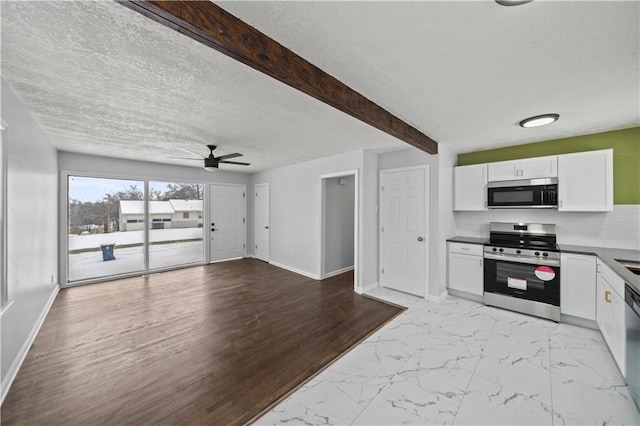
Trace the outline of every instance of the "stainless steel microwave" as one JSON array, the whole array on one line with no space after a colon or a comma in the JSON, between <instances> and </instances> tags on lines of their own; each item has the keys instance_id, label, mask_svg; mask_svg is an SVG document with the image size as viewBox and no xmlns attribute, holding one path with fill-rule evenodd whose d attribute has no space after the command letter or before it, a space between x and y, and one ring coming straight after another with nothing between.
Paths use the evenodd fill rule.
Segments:
<instances>
[{"instance_id":1,"label":"stainless steel microwave","mask_svg":"<svg viewBox=\"0 0 640 426\"><path fill-rule=\"evenodd\" d=\"M557 192L558 182L557 178L545 178L543 179L537 179L491 182L487 184L488 197L488 208L558 208Z\"/></svg>"}]
</instances>

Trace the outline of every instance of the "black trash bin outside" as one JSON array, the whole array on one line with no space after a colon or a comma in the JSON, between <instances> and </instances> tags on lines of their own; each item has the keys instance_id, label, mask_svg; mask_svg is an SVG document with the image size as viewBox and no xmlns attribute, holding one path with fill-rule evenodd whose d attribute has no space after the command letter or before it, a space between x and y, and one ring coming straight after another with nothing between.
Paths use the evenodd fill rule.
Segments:
<instances>
[{"instance_id":1,"label":"black trash bin outside","mask_svg":"<svg viewBox=\"0 0 640 426\"><path fill-rule=\"evenodd\" d=\"M101 244L100 246L102 253L103 261L106 261L115 260L114 252L114 248L115 244L111 243L113 244Z\"/></svg>"}]
</instances>

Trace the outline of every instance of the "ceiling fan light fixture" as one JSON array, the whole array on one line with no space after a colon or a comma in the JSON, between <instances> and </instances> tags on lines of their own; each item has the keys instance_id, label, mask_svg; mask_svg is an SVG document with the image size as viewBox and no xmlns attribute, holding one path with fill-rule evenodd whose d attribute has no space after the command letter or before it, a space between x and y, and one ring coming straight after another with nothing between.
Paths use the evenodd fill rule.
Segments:
<instances>
[{"instance_id":1,"label":"ceiling fan light fixture","mask_svg":"<svg viewBox=\"0 0 640 426\"><path fill-rule=\"evenodd\" d=\"M495 0L496 3L502 6L516 6L531 2L532 0Z\"/></svg>"},{"instance_id":2,"label":"ceiling fan light fixture","mask_svg":"<svg viewBox=\"0 0 640 426\"><path fill-rule=\"evenodd\" d=\"M524 128L529 128L542 126L553 123L559 119L559 114L553 113L549 113L551 114L546 114L530 117L523 120L519 122L519 125Z\"/></svg>"},{"instance_id":3,"label":"ceiling fan light fixture","mask_svg":"<svg viewBox=\"0 0 640 426\"><path fill-rule=\"evenodd\" d=\"M204 161L204 169L208 171L214 171L218 170L219 166L219 161L211 156L212 157L205 158Z\"/></svg>"}]
</instances>

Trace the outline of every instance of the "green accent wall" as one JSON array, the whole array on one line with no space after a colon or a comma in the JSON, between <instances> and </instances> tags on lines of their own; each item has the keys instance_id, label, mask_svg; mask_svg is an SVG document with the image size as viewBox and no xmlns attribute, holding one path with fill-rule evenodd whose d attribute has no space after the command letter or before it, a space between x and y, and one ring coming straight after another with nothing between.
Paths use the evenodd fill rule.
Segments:
<instances>
[{"instance_id":1,"label":"green accent wall","mask_svg":"<svg viewBox=\"0 0 640 426\"><path fill-rule=\"evenodd\" d=\"M458 166L535 157L605 149L613 148L614 180L614 204L640 204L640 127L560 139L546 141L489 150L458 154L457 159Z\"/></svg>"}]
</instances>

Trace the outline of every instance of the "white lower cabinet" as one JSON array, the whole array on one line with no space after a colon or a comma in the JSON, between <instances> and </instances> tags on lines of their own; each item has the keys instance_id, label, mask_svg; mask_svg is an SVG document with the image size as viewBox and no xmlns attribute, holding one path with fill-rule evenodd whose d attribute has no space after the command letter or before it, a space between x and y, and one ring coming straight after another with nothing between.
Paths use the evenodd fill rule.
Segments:
<instances>
[{"instance_id":1,"label":"white lower cabinet","mask_svg":"<svg viewBox=\"0 0 640 426\"><path fill-rule=\"evenodd\" d=\"M449 242L448 261L448 288L480 296L483 296L483 246L478 244L473 244Z\"/></svg>"},{"instance_id":2,"label":"white lower cabinet","mask_svg":"<svg viewBox=\"0 0 640 426\"><path fill-rule=\"evenodd\" d=\"M625 315L624 288L624 282L608 267L598 259L597 288L596 304L597 306L597 322L600 330L623 376L626 376L626 338Z\"/></svg>"},{"instance_id":3,"label":"white lower cabinet","mask_svg":"<svg viewBox=\"0 0 640 426\"><path fill-rule=\"evenodd\" d=\"M561 313L577 317L594 321L596 320L596 256L567 253L561 253Z\"/></svg>"}]
</instances>

